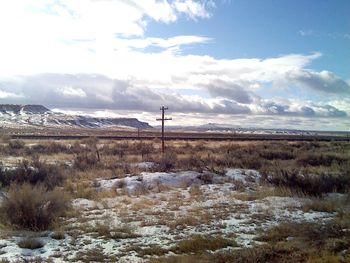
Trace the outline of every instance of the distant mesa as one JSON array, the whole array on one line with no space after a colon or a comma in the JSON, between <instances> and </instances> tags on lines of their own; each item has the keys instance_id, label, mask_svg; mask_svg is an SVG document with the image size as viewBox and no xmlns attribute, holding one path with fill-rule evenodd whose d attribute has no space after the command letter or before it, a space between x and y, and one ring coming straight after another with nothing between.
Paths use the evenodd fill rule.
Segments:
<instances>
[{"instance_id":1,"label":"distant mesa","mask_svg":"<svg viewBox=\"0 0 350 263\"><path fill-rule=\"evenodd\" d=\"M42 114L46 113L51 112L49 109L41 105L28 105L8 104L0 104L0 112L3 113L7 113L20 114L21 112L25 113Z\"/></svg>"},{"instance_id":2,"label":"distant mesa","mask_svg":"<svg viewBox=\"0 0 350 263\"><path fill-rule=\"evenodd\" d=\"M22 127L54 127L59 128L70 127L93 128L115 128L119 126L135 128L153 128L148 123L142 122L135 118L99 118L79 115L79 116L53 112L49 109L41 105L28 105L6 104L0 104L0 126L5 127L11 127L15 128Z\"/></svg>"}]
</instances>

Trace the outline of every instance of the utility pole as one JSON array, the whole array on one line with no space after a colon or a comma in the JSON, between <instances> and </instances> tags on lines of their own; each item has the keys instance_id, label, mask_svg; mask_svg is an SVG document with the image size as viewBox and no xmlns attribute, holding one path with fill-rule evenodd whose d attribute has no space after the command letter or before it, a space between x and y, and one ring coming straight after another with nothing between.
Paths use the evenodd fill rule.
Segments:
<instances>
[{"instance_id":1,"label":"utility pole","mask_svg":"<svg viewBox=\"0 0 350 263\"><path fill-rule=\"evenodd\" d=\"M172 120L172 118L165 118L165 110L168 110L168 107L164 106L163 105L160 109L162 112L162 118L158 118L155 120L160 121L162 121L162 153L164 154L165 149L164 140L165 140L164 133L164 121L168 120Z\"/></svg>"}]
</instances>

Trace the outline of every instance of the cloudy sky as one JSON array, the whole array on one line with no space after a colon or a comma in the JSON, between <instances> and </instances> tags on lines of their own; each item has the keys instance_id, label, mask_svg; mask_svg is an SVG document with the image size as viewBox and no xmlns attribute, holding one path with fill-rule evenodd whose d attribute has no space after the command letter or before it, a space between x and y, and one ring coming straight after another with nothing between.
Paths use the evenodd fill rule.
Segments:
<instances>
[{"instance_id":1,"label":"cloudy sky","mask_svg":"<svg viewBox=\"0 0 350 263\"><path fill-rule=\"evenodd\" d=\"M99 116L134 116L155 125L160 105L167 105L174 124L192 125L211 122L250 127L344 130L350 130L350 0L223 0L219 1L203 0L12 0L0 2L0 103L42 104L50 108L71 112L87 113Z\"/></svg>"}]
</instances>

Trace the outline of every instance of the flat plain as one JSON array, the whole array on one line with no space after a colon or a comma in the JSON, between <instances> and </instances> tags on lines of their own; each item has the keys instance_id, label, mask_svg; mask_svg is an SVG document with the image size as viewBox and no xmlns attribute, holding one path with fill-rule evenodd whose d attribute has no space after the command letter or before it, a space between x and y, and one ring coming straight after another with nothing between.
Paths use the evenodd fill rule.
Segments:
<instances>
[{"instance_id":1,"label":"flat plain","mask_svg":"<svg viewBox=\"0 0 350 263\"><path fill-rule=\"evenodd\" d=\"M29 139L12 139L8 136L3 136L0 148L1 163L0 256L2 262L308 262L350 262L350 196L350 142L344 141L268 141L246 141L174 140L166 142L166 152L161 154L161 140L117 140L89 137L77 140Z\"/></svg>"}]
</instances>

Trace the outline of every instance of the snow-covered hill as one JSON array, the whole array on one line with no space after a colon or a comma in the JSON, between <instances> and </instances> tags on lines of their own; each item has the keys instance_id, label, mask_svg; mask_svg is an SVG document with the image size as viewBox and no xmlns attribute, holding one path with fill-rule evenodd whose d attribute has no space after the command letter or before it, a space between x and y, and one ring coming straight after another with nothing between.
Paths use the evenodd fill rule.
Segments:
<instances>
[{"instance_id":1,"label":"snow-covered hill","mask_svg":"<svg viewBox=\"0 0 350 263\"><path fill-rule=\"evenodd\" d=\"M119 126L138 128L152 128L148 123L139 121L135 118L99 118L87 116L77 116L54 112L41 105L22 105L0 104L0 127L41 127L71 127L94 128L111 128Z\"/></svg>"}]
</instances>

